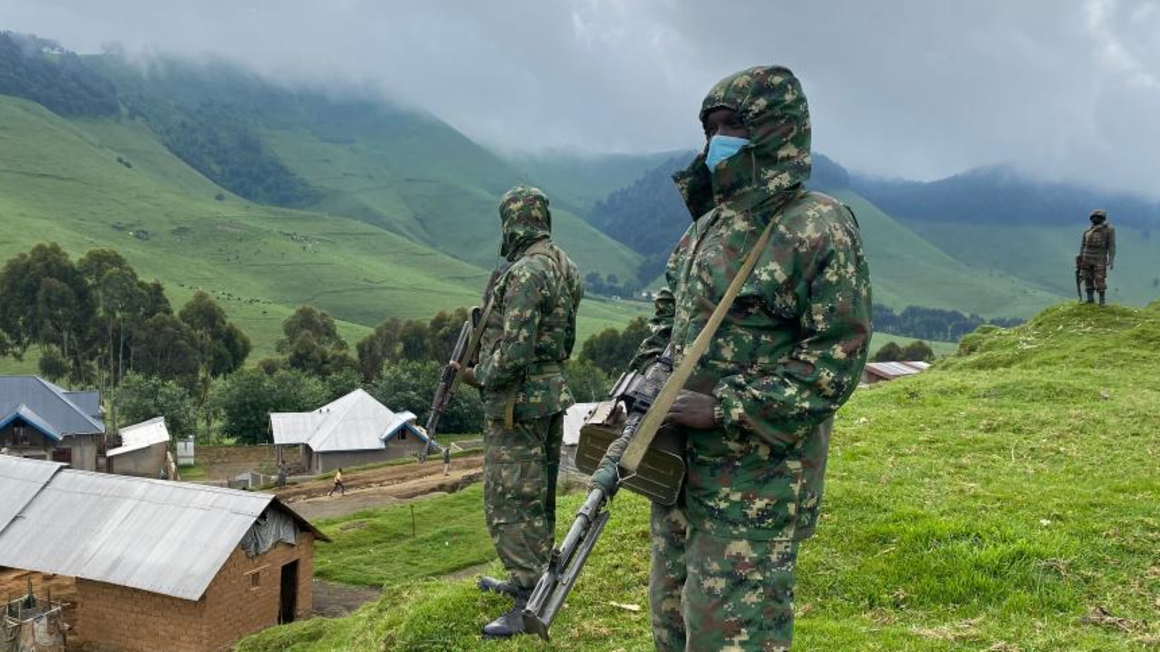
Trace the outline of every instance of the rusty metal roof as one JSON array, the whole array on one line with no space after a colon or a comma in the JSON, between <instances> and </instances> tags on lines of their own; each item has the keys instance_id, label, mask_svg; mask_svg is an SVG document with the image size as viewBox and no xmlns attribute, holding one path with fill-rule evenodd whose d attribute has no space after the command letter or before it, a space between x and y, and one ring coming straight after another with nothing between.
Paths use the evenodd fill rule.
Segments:
<instances>
[{"instance_id":1,"label":"rusty metal roof","mask_svg":"<svg viewBox=\"0 0 1160 652\"><path fill-rule=\"evenodd\" d=\"M64 469L57 471L0 534L0 565L104 582L194 601L199 599L257 518L273 504L324 541L328 539L271 494L246 492L207 486ZM0 495L5 495L11 481L0 475Z\"/></svg>"}]
</instances>

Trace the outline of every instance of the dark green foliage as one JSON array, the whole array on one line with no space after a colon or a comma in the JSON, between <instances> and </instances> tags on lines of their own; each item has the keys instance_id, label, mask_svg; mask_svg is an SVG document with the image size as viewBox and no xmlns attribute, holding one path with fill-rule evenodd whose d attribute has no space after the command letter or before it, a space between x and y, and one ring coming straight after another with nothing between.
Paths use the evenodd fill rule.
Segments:
<instances>
[{"instance_id":1,"label":"dark green foliage","mask_svg":"<svg viewBox=\"0 0 1160 652\"><path fill-rule=\"evenodd\" d=\"M582 360L571 360L564 366L564 375L568 386L577 402L596 402L606 400L613 381L612 377L598 366L590 362Z\"/></svg>"},{"instance_id":2,"label":"dark green foliage","mask_svg":"<svg viewBox=\"0 0 1160 652\"><path fill-rule=\"evenodd\" d=\"M934 360L935 355L933 349L925 342L921 340L916 340L903 348L902 353L902 359L906 361L918 361L929 362Z\"/></svg>"},{"instance_id":3,"label":"dark green foliage","mask_svg":"<svg viewBox=\"0 0 1160 652\"><path fill-rule=\"evenodd\" d=\"M112 396L118 407L120 422L119 426L135 424L160 416L165 417L167 429L174 437L188 437L195 433L197 414L193 399L188 390L175 382L148 376L135 372L130 372L123 377Z\"/></svg>"},{"instance_id":4,"label":"dark green foliage","mask_svg":"<svg viewBox=\"0 0 1160 652\"><path fill-rule=\"evenodd\" d=\"M258 203L295 207L310 205L319 198L319 194L302 179L287 168L266 148L255 127L246 121L236 107L216 104L206 104L190 109L185 109L174 119L154 118L149 121L171 151L189 165L216 183L242 197Z\"/></svg>"},{"instance_id":5,"label":"dark green foliage","mask_svg":"<svg viewBox=\"0 0 1160 652\"><path fill-rule=\"evenodd\" d=\"M450 358L461 328L470 316L466 308L458 308L452 312L441 311L428 321L414 319L405 321L392 317L377 326L374 331L357 344L358 367L367 383L377 380L385 365L403 360L418 361L432 361L443 364Z\"/></svg>"},{"instance_id":6,"label":"dark green foliage","mask_svg":"<svg viewBox=\"0 0 1160 652\"><path fill-rule=\"evenodd\" d=\"M212 408L221 414L223 432L246 444L268 443L270 439L269 426L269 413L274 412L305 412L313 410L332 400L326 385L322 380L296 370L281 370L271 376L258 369L244 369L221 379L214 384L212 396Z\"/></svg>"},{"instance_id":7,"label":"dark green foliage","mask_svg":"<svg viewBox=\"0 0 1160 652\"><path fill-rule=\"evenodd\" d=\"M37 346L48 359L40 370L53 379L67 377L74 382L83 383L92 378L94 336L93 321L94 307L92 293L83 273L56 243L36 245L30 252L19 254L6 262L0 276L0 330L7 353L20 359L31 346Z\"/></svg>"},{"instance_id":8,"label":"dark green foliage","mask_svg":"<svg viewBox=\"0 0 1160 652\"><path fill-rule=\"evenodd\" d=\"M872 361L877 362L889 362L898 361L903 359L903 349L896 342L889 342L879 348L872 357Z\"/></svg>"},{"instance_id":9,"label":"dark green foliage","mask_svg":"<svg viewBox=\"0 0 1160 652\"><path fill-rule=\"evenodd\" d=\"M193 385L199 371L199 341L192 328L170 313L162 313L153 316L143 322L134 335L131 363L133 370L147 376L154 376L166 380L175 380L188 387Z\"/></svg>"},{"instance_id":10,"label":"dark green foliage","mask_svg":"<svg viewBox=\"0 0 1160 652\"><path fill-rule=\"evenodd\" d=\"M0 95L10 95L31 100L62 116L106 116L118 114L120 110L115 87L106 77L88 68L75 53L65 51L55 42L28 35L0 31Z\"/></svg>"},{"instance_id":11,"label":"dark green foliage","mask_svg":"<svg viewBox=\"0 0 1160 652\"><path fill-rule=\"evenodd\" d=\"M1004 318L985 320L977 314L966 315L958 311L909 306L897 315L890 307L875 303L873 310L873 322L875 330L909 337L940 341L956 342L981 325L987 323L1003 327L1016 326L1024 320L1013 318Z\"/></svg>"},{"instance_id":12,"label":"dark green foliage","mask_svg":"<svg viewBox=\"0 0 1160 652\"><path fill-rule=\"evenodd\" d=\"M641 343L650 333L648 321L643 317L638 317L628 324L622 332L609 328L594 335L584 342L579 356L582 361L590 362L605 373L611 375L617 375L626 370L628 364L632 359Z\"/></svg>"},{"instance_id":13,"label":"dark green foliage","mask_svg":"<svg viewBox=\"0 0 1160 652\"><path fill-rule=\"evenodd\" d=\"M409 410L417 415L419 423L425 423L430 414L430 407L442 368L440 364L433 361L400 360L394 363L387 363L377 381L367 389L378 400L395 412ZM483 423L483 407L477 389L461 385L440 420L439 431L449 433L479 432Z\"/></svg>"},{"instance_id":14,"label":"dark green foliage","mask_svg":"<svg viewBox=\"0 0 1160 652\"><path fill-rule=\"evenodd\" d=\"M691 154L674 158L648 172L630 186L614 192L594 206L588 217L589 222L615 239L624 243L645 257L637 276L641 283L648 283L662 272L673 247L692 219L671 178L674 172L686 166L691 158ZM592 292L604 294L589 283Z\"/></svg>"},{"instance_id":15,"label":"dark green foliage","mask_svg":"<svg viewBox=\"0 0 1160 652\"><path fill-rule=\"evenodd\" d=\"M335 321L329 314L309 306L300 306L283 324L284 338L278 341L275 349L285 356L285 365L322 378L356 368L357 363L347 352L348 346L345 340L339 335Z\"/></svg>"}]
</instances>

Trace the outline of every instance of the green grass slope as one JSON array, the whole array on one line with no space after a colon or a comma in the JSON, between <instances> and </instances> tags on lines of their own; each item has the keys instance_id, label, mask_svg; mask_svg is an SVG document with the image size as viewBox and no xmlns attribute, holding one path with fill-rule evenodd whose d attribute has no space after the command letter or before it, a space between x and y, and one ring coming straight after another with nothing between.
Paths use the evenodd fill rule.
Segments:
<instances>
[{"instance_id":1,"label":"green grass slope","mask_svg":"<svg viewBox=\"0 0 1160 652\"><path fill-rule=\"evenodd\" d=\"M1058 305L1015 329L985 328L964 340L961 351L923 375L858 391L838 416L820 534L803 547L799 566L796 649L858 651L1125 652L1160 648L1160 516L1157 512L1160 403L1160 304L1144 309ZM470 581L423 580L389 584L382 598L343 620L315 619L266 631L240 643L238 652L292 652L410 650L651 650L646 596L648 547L646 501L626 493L615 500L613 520L555 626L552 646L527 637L510 642L483 642L477 628L505 607L504 599L480 594ZM567 497L561 509L574 510L580 496Z\"/></svg>"},{"instance_id":2,"label":"green grass slope","mask_svg":"<svg viewBox=\"0 0 1160 652\"><path fill-rule=\"evenodd\" d=\"M475 304L486 277L485 270L360 220L313 212L275 208L248 203L223 190L173 156L143 123L127 119L66 121L29 101L0 96L0 220L0 261L45 241L57 241L75 257L94 247L112 247L123 253L144 277L162 280L173 303L180 307L198 287L210 291L255 342L254 359L271 354L283 320L301 303L309 303L334 314L347 341L356 341L387 317L428 318L440 310ZM581 338L609 326L620 327L643 309L634 304L586 301L578 325ZM28 370L32 363L5 360L0 367L6 373ZM132 167L116 162L119 156Z\"/></svg>"},{"instance_id":3,"label":"green grass slope","mask_svg":"<svg viewBox=\"0 0 1160 652\"><path fill-rule=\"evenodd\" d=\"M912 221L911 226L916 232L951 255L976 267L996 270L1024 279L1035 286L1066 296L1074 296L1074 261L1087 220L1082 218L1073 226L1035 225L1006 225L999 227L981 227L975 224ZM1115 269L1109 273L1109 293L1116 301L1138 305L1144 305L1160 297L1160 232L1154 238L1151 229L1116 225L1118 248Z\"/></svg>"},{"instance_id":4,"label":"green grass slope","mask_svg":"<svg viewBox=\"0 0 1160 652\"><path fill-rule=\"evenodd\" d=\"M1059 301L1065 295L1038 286L1000 271L988 271L969 266L923 238L852 190L837 190L832 195L851 206L858 218L871 271L875 301L900 310L910 305L957 310L989 317L1028 317L1040 310Z\"/></svg>"}]
</instances>

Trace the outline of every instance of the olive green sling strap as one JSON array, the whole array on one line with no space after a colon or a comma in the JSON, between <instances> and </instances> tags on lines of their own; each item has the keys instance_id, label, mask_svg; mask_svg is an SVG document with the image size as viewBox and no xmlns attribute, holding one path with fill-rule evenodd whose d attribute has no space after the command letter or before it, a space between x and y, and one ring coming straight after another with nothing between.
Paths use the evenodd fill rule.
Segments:
<instances>
[{"instance_id":1,"label":"olive green sling strap","mask_svg":"<svg viewBox=\"0 0 1160 652\"><path fill-rule=\"evenodd\" d=\"M757 242L749 253L715 309L680 363L675 369L645 416L637 432L627 447L620 461L620 466L631 473L635 472L678 395L688 381L742 287L752 272L772 236L775 221L771 220Z\"/></svg>"}]
</instances>

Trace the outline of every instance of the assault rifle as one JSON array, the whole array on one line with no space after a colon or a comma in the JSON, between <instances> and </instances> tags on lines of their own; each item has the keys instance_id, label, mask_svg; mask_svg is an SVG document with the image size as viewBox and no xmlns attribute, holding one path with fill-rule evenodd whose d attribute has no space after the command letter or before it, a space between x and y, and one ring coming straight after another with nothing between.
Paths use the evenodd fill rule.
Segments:
<instances>
[{"instance_id":1,"label":"assault rifle","mask_svg":"<svg viewBox=\"0 0 1160 652\"><path fill-rule=\"evenodd\" d=\"M493 288L505 269L498 269L493 272L483 293L481 302L482 306L473 307L468 318L463 324L448 362L444 367L431 404L430 414L425 427L429 443L434 438L438 423L454 395L462 378L462 370L476 363L482 334L493 308Z\"/></svg>"},{"instance_id":2,"label":"assault rifle","mask_svg":"<svg viewBox=\"0 0 1160 652\"><path fill-rule=\"evenodd\" d=\"M576 581L611 515L607 508L612 496L621 485L629 486L643 477L646 466L642 465L626 473L619 467L615 489L610 494L600 487L592 488L562 543L552 551L547 568L534 589L522 614L525 631L538 634L544 641L549 639L548 629ZM670 351L666 351L644 375L627 374L621 378L611 392L611 398L625 409L625 419L622 436L634 446L648 447L656 433L655 429L645 430L638 439L637 434L655 400L671 377L673 366ZM634 491L645 493L640 487L633 487Z\"/></svg>"}]
</instances>

